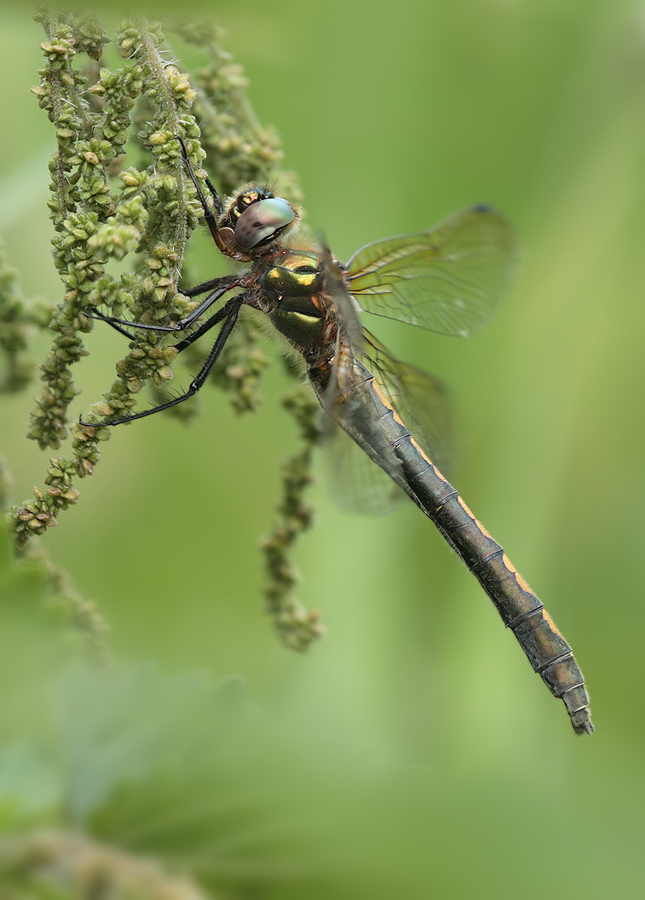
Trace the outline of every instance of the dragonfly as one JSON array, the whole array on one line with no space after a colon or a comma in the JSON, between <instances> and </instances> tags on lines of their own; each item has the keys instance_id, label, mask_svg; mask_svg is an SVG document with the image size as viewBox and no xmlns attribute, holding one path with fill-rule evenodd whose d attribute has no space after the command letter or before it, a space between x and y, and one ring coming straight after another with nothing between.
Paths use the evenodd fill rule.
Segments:
<instances>
[{"instance_id":1,"label":"dragonfly","mask_svg":"<svg viewBox=\"0 0 645 900\"><path fill-rule=\"evenodd\" d=\"M187 400L203 386L237 322L243 305L262 312L304 360L309 381L328 420L339 426L344 439L331 442L342 449L343 464L334 467L347 482L341 492L358 510L386 509L406 494L434 524L492 600L506 627L511 629L532 666L556 698L562 698L576 734L593 732L588 692L573 651L534 592L440 470L445 456L445 393L440 382L421 369L395 359L361 323L360 312L390 318L445 335L466 336L485 325L509 283L518 257L514 232L505 218L493 208L481 205L465 209L425 232L380 240L364 246L343 264L325 246L287 238L299 218L297 210L286 200L259 186L245 187L225 203L207 176L201 176L213 200L211 206L193 169L185 143L178 137L184 161L215 245L224 256L243 265L238 273L221 276L180 292L188 297L205 297L180 321L167 325L125 321L94 309L86 311L133 340L132 327L185 335L173 346L179 353L221 322L221 327L207 357L187 391L151 408L102 422L80 421L89 428L112 426L144 418ZM213 313L213 306L228 294L228 299Z\"/></svg>"}]
</instances>

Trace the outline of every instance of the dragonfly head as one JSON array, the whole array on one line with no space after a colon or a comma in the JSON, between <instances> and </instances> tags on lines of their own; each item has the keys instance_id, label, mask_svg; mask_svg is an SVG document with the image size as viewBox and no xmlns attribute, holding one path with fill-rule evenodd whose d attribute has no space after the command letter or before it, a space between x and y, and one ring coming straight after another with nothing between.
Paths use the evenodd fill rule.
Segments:
<instances>
[{"instance_id":1,"label":"dragonfly head","mask_svg":"<svg viewBox=\"0 0 645 900\"><path fill-rule=\"evenodd\" d=\"M274 196L270 191L251 186L237 194L227 206L219 222L219 230L225 243L235 250L251 255L256 250L272 242L295 221L297 215L295 210L287 200Z\"/></svg>"}]
</instances>

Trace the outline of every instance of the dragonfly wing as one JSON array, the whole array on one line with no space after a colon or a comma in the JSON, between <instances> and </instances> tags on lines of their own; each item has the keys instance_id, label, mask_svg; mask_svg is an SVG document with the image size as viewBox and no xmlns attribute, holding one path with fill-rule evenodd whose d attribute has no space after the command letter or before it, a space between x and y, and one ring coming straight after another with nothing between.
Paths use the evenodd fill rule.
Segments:
<instances>
[{"instance_id":1,"label":"dragonfly wing","mask_svg":"<svg viewBox=\"0 0 645 900\"><path fill-rule=\"evenodd\" d=\"M332 255L322 235L320 240L327 298L334 312L338 327L334 357L335 362L325 389L320 399L323 408L329 417L323 425L323 433L331 428L333 423L333 411L337 397L340 392L339 378L344 376L346 363L351 367L351 361L355 353L362 349L364 340L362 326L358 317L356 302L349 293L344 283L342 270Z\"/></svg>"},{"instance_id":2,"label":"dragonfly wing","mask_svg":"<svg viewBox=\"0 0 645 900\"><path fill-rule=\"evenodd\" d=\"M329 248L321 237L322 257L327 295L333 306L339 325L339 330L354 353L361 350L363 346L363 331L358 314L360 308L345 286L343 269L333 257Z\"/></svg>"},{"instance_id":3,"label":"dragonfly wing","mask_svg":"<svg viewBox=\"0 0 645 900\"><path fill-rule=\"evenodd\" d=\"M351 511L378 514L389 511L398 505L405 494L386 471L395 472L400 463L394 449L382 435L371 444L363 439L366 433L364 424L379 418L382 408L369 375L373 376L376 389L403 422L429 458L439 467L446 468L450 456L452 435L446 390L440 382L419 368L396 360L375 337L362 328L352 299L347 290L341 270L323 243L323 261L325 272L327 297L336 314L339 324L333 368L326 386L319 394L329 425L340 422L344 428L330 428L328 455L331 479L336 497L341 506Z\"/></svg>"},{"instance_id":4,"label":"dragonfly wing","mask_svg":"<svg viewBox=\"0 0 645 900\"><path fill-rule=\"evenodd\" d=\"M366 245L349 260L346 269L350 292L366 312L405 322L446 335L468 336L486 323L511 280L518 254L514 232L504 217L490 207L476 206L455 215L426 232L382 240Z\"/></svg>"},{"instance_id":5,"label":"dragonfly wing","mask_svg":"<svg viewBox=\"0 0 645 900\"><path fill-rule=\"evenodd\" d=\"M453 457L453 427L448 389L441 381L420 368L395 359L371 333L365 331L365 349L361 360L374 376L376 383L392 407L431 462L445 474L449 474Z\"/></svg>"},{"instance_id":6,"label":"dragonfly wing","mask_svg":"<svg viewBox=\"0 0 645 900\"><path fill-rule=\"evenodd\" d=\"M452 450L452 429L447 390L441 382L421 369L393 358L369 332L364 332L364 351L356 355L365 371L373 375L377 390L411 434L429 459L444 475L449 473ZM341 428L336 427L330 430L327 460L333 493L340 506L348 511L377 515L393 511L406 495L388 473L376 463L376 458L392 473L400 464L393 447L383 440L376 455L373 448L363 446ZM350 386L341 375L340 384L350 395L336 409L336 417L349 431L359 435L363 433L362 420L380 415L376 407L374 388L367 382L352 382Z\"/></svg>"},{"instance_id":7,"label":"dragonfly wing","mask_svg":"<svg viewBox=\"0 0 645 900\"><path fill-rule=\"evenodd\" d=\"M325 465L334 500L344 511L369 515L382 515L393 511L406 499L406 495L387 473L371 460L362 447L357 443L341 427L334 427L331 432L328 443L325 448Z\"/></svg>"}]
</instances>

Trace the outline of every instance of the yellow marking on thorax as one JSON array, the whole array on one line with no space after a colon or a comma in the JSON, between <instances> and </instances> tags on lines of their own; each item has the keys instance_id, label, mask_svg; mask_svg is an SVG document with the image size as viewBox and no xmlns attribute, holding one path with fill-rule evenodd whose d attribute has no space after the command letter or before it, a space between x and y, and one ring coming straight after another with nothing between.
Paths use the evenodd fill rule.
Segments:
<instances>
[{"instance_id":1,"label":"yellow marking on thorax","mask_svg":"<svg viewBox=\"0 0 645 900\"><path fill-rule=\"evenodd\" d=\"M320 317L316 316L313 316L298 312L289 312L288 314L301 321L306 324L312 323L320 323Z\"/></svg>"},{"instance_id":2,"label":"yellow marking on thorax","mask_svg":"<svg viewBox=\"0 0 645 900\"><path fill-rule=\"evenodd\" d=\"M312 287L315 283L318 275L315 271L311 273L294 272L294 275L297 276L297 280L303 285L308 287Z\"/></svg>"}]
</instances>

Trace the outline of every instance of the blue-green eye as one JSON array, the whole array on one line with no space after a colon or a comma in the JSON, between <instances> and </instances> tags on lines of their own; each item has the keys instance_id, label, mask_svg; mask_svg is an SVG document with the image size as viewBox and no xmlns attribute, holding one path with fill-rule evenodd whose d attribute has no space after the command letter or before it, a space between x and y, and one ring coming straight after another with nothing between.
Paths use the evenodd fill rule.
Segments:
<instances>
[{"instance_id":1,"label":"blue-green eye","mask_svg":"<svg viewBox=\"0 0 645 900\"><path fill-rule=\"evenodd\" d=\"M292 206L282 198L269 198L251 204L239 217L234 229L236 243L243 250L248 250L268 242L278 235L281 231L293 222L295 218L295 212Z\"/></svg>"}]
</instances>

